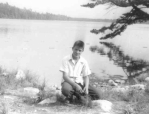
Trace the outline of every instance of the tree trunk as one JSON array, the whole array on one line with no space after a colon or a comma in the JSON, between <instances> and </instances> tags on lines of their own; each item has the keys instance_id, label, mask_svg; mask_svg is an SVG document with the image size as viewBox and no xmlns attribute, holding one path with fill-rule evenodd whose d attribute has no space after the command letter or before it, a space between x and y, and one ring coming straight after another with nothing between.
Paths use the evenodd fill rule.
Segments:
<instances>
[{"instance_id":1,"label":"tree trunk","mask_svg":"<svg viewBox=\"0 0 149 114\"><path fill-rule=\"evenodd\" d=\"M135 85L137 82L137 80L132 76L128 76L127 83L130 85Z\"/></svg>"}]
</instances>

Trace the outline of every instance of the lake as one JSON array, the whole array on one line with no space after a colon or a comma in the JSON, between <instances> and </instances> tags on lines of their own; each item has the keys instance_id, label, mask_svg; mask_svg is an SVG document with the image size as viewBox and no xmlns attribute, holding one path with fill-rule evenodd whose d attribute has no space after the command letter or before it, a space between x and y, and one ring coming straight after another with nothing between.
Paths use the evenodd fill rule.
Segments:
<instances>
[{"instance_id":1,"label":"lake","mask_svg":"<svg viewBox=\"0 0 149 114\"><path fill-rule=\"evenodd\" d=\"M85 50L82 56L88 61L91 71L95 73L99 76L101 76L101 71L105 71L108 74L125 75L122 69L113 64L108 58L97 53L90 52L90 46L96 45L100 47L103 46L99 43L99 39L102 34L97 35L90 33L90 30L99 28L106 25L108 25L111 23L101 22L88 22L66 21L56 21L34 20L0 19L0 62L2 67L11 70L17 69L28 70L38 75L43 78L44 77L49 85L55 84L59 85L61 81L62 75L59 71L61 64L62 58L67 55L72 53L72 46L75 41L79 39L84 41L86 45ZM137 59L143 59L149 61L149 31L149 24L137 24L128 27L127 30L122 33L121 36L117 36L115 39L111 40L114 44L119 45L124 52L124 53Z\"/></svg>"}]
</instances>

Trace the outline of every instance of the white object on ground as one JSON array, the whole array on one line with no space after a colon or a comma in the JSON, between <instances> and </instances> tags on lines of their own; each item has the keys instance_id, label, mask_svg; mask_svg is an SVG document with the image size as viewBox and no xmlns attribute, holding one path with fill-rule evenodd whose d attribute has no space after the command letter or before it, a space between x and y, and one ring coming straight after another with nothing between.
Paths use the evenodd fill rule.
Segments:
<instances>
[{"instance_id":1,"label":"white object on ground","mask_svg":"<svg viewBox=\"0 0 149 114\"><path fill-rule=\"evenodd\" d=\"M26 76L23 70L19 69L18 70L16 76L17 81L18 80L21 79L25 79Z\"/></svg>"},{"instance_id":2,"label":"white object on ground","mask_svg":"<svg viewBox=\"0 0 149 114\"><path fill-rule=\"evenodd\" d=\"M93 100L92 103L93 106L99 106L102 110L106 112L110 112L112 108L112 104L113 105L110 101L104 100Z\"/></svg>"},{"instance_id":3,"label":"white object on ground","mask_svg":"<svg viewBox=\"0 0 149 114\"><path fill-rule=\"evenodd\" d=\"M120 87L119 86L114 88L113 87L112 91L125 93L129 91L129 87L128 86Z\"/></svg>"},{"instance_id":4,"label":"white object on ground","mask_svg":"<svg viewBox=\"0 0 149 114\"><path fill-rule=\"evenodd\" d=\"M14 100L16 98L12 97L14 96L4 95L4 99L9 99Z\"/></svg>"},{"instance_id":5,"label":"white object on ground","mask_svg":"<svg viewBox=\"0 0 149 114\"><path fill-rule=\"evenodd\" d=\"M141 90L145 90L145 85L143 84L137 84L129 86L134 89Z\"/></svg>"},{"instance_id":6,"label":"white object on ground","mask_svg":"<svg viewBox=\"0 0 149 114\"><path fill-rule=\"evenodd\" d=\"M146 77L145 80L147 82L149 82L149 77Z\"/></svg>"},{"instance_id":7,"label":"white object on ground","mask_svg":"<svg viewBox=\"0 0 149 114\"><path fill-rule=\"evenodd\" d=\"M112 80L109 80L108 83L112 86L117 86L119 85Z\"/></svg>"},{"instance_id":8,"label":"white object on ground","mask_svg":"<svg viewBox=\"0 0 149 114\"><path fill-rule=\"evenodd\" d=\"M3 71L2 76L6 76L10 74L6 72L4 72Z\"/></svg>"},{"instance_id":9,"label":"white object on ground","mask_svg":"<svg viewBox=\"0 0 149 114\"><path fill-rule=\"evenodd\" d=\"M57 101L56 97L52 97L54 98L49 98L45 99L39 103L37 104L43 105L47 104L54 103Z\"/></svg>"},{"instance_id":10,"label":"white object on ground","mask_svg":"<svg viewBox=\"0 0 149 114\"><path fill-rule=\"evenodd\" d=\"M24 92L27 94L34 95L36 95L41 91L37 88L29 87L25 87L27 88L24 88Z\"/></svg>"}]
</instances>

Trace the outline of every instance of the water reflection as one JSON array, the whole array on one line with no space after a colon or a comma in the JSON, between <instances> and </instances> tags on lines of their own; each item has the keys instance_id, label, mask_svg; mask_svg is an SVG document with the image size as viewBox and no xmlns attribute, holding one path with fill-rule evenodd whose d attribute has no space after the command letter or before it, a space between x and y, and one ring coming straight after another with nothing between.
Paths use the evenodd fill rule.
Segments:
<instances>
[{"instance_id":1,"label":"water reflection","mask_svg":"<svg viewBox=\"0 0 149 114\"><path fill-rule=\"evenodd\" d=\"M0 27L0 33L2 33L7 34L8 32L8 28L4 27Z\"/></svg>"},{"instance_id":2,"label":"water reflection","mask_svg":"<svg viewBox=\"0 0 149 114\"><path fill-rule=\"evenodd\" d=\"M92 52L96 52L103 56L104 56L108 57L110 61L113 61L116 66L117 64L117 66L122 68L125 73L128 77L130 79L132 79L140 75L141 74L146 72L149 71L149 62L141 59L133 59L135 58L131 57L130 56L125 54L120 48L120 46L117 46L110 42L99 42L104 46L99 48L98 46L91 46L90 49Z\"/></svg>"},{"instance_id":3,"label":"water reflection","mask_svg":"<svg viewBox=\"0 0 149 114\"><path fill-rule=\"evenodd\" d=\"M4 34L5 35L13 33L21 33L19 32L28 33L29 31L29 27L27 28L26 26L26 28L22 26L16 27L15 28L12 24L12 26L2 25L0 23L0 34Z\"/></svg>"}]
</instances>

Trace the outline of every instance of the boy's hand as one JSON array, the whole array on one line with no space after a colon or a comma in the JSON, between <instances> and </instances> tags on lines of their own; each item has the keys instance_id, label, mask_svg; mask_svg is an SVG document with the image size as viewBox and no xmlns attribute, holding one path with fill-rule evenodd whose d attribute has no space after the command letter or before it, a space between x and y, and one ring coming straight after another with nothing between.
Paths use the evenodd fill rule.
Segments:
<instances>
[{"instance_id":1,"label":"boy's hand","mask_svg":"<svg viewBox=\"0 0 149 114\"><path fill-rule=\"evenodd\" d=\"M88 88L86 87L84 87L83 92L86 94L90 93L88 92Z\"/></svg>"},{"instance_id":2,"label":"boy's hand","mask_svg":"<svg viewBox=\"0 0 149 114\"><path fill-rule=\"evenodd\" d=\"M80 87L77 83L75 87L76 91L77 91L81 93L83 92L83 91L81 87L81 85Z\"/></svg>"}]
</instances>

